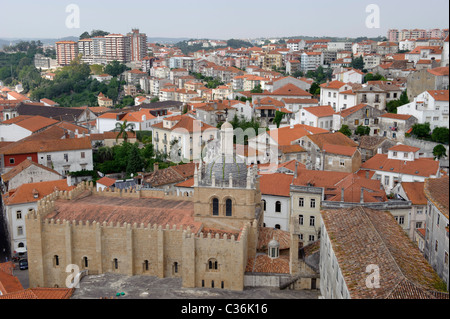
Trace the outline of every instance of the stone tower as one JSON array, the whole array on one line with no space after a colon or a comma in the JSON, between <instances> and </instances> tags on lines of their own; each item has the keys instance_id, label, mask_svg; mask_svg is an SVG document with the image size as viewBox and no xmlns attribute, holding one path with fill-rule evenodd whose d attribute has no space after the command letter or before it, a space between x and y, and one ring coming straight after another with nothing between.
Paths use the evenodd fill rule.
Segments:
<instances>
[{"instance_id":1,"label":"stone tower","mask_svg":"<svg viewBox=\"0 0 450 319\"><path fill-rule=\"evenodd\" d=\"M247 168L246 160L234 155L233 138L233 128L231 124L227 122L222 125L220 135L220 142L213 142L208 145L206 153L201 162L198 169L195 173L194 182L194 214L196 221L204 223L205 227L212 228L226 229L232 231L240 230L247 223L257 220L259 225L262 220L261 195L259 185L259 181L256 172L253 168Z\"/></svg>"}]
</instances>

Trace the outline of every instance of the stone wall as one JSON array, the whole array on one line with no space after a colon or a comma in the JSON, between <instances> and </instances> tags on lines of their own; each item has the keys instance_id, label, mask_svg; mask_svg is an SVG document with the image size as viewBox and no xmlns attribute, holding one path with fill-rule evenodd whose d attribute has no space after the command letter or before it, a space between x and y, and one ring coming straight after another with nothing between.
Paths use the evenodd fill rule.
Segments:
<instances>
[{"instance_id":1,"label":"stone wall","mask_svg":"<svg viewBox=\"0 0 450 319\"><path fill-rule=\"evenodd\" d=\"M253 220L242 225L238 238L234 236L227 236L195 234L188 227L173 225L151 225L122 223L114 224L45 219L48 214L54 211L56 199L69 200L99 194L103 196L115 196L138 198L144 194L162 198L181 198L175 195L164 196L164 192L150 191L145 192L110 190L97 191L91 183L82 183L70 192L57 191L39 201L37 210L28 214L26 219L28 250L30 287L66 287L66 266L75 264L80 271L88 270L90 274L115 273L127 275L147 275L161 278L170 277L182 277L183 287L210 287L214 280L214 288L223 288L233 290L244 290L244 272L248 258L256 252L259 225L259 221ZM209 269L209 260L217 261L218 269ZM193 200L182 196L183 200Z\"/></svg>"}]
</instances>

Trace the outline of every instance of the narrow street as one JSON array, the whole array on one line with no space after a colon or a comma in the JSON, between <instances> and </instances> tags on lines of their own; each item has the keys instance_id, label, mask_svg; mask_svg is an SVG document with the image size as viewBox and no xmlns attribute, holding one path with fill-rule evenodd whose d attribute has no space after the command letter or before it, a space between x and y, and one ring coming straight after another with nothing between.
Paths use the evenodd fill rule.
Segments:
<instances>
[{"instance_id":1,"label":"narrow street","mask_svg":"<svg viewBox=\"0 0 450 319\"><path fill-rule=\"evenodd\" d=\"M6 220L4 220L3 211L2 201L0 201L0 262L6 262L6 258L7 256L9 261L11 257L10 247L8 243L8 240L6 230L7 229L6 224Z\"/></svg>"}]
</instances>

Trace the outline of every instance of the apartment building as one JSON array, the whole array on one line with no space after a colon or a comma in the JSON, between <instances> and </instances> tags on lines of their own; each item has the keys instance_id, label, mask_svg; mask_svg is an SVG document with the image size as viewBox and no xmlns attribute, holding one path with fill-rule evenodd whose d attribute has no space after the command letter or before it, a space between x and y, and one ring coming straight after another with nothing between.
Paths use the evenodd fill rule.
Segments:
<instances>
[{"instance_id":1,"label":"apartment building","mask_svg":"<svg viewBox=\"0 0 450 319\"><path fill-rule=\"evenodd\" d=\"M60 42L56 42L56 48L57 64L60 66L66 66L70 64L78 55L78 46L77 42L71 41L58 41Z\"/></svg>"},{"instance_id":2,"label":"apartment building","mask_svg":"<svg viewBox=\"0 0 450 319\"><path fill-rule=\"evenodd\" d=\"M132 32L127 34L127 37L131 38L130 39L130 48L131 50L130 55L130 60L133 61L140 61L145 57L147 56L147 38L146 34L142 33L139 32L139 29L132 29Z\"/></svg>"}]
</instances>

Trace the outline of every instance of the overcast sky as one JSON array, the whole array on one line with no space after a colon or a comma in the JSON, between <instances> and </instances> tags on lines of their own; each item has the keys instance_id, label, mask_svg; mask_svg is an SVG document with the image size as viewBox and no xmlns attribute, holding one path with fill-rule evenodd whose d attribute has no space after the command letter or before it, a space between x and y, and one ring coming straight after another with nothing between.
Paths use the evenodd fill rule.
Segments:
<instances>
[{"instance_id":1,"label":"overcast sky","mask_svg":"<svg viewBox=\"0 0 450 319\"><path fill-rule=\"evenodd\" d=\"M138 28L150 37L173 37L222 39L291 36L301 35L312 36L330 36L349 37L386 35L387 30L391 28L449 28L449 5L448 0L350 0L210 0L74 0L30 0L12 1L0 0L0 38L59 38L69 36L78 36L85 31L99 29L114 33L127 33L133 28ZM377 4L380 10L380 28L366 28L366 20L370 13L366 13L366 7L371 4ZM77 5L80 11L79 28L67 28L66 21L71 14L66 12L66 7L71 4Z\"/></svg>"}]
</instances>

